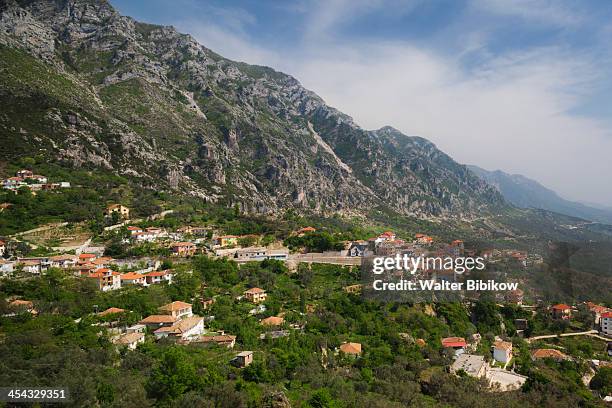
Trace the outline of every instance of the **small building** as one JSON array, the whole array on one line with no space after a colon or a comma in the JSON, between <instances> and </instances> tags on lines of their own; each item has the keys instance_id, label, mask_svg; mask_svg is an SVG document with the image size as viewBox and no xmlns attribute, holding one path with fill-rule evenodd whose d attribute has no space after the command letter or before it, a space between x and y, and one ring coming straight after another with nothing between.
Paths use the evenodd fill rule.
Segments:
<instances>
[{"instance_id":1,"label":"small building","mask_svg":"<svg viewBox=\"0 0 612 408\"><path fill-rule=\"evenodd\" d=\"M418 244L425 245L429 245L433 243L433 238L427 235L421 233L417 233L416 235L415 233L415 239Z\"/></svg>"},{"instance_id":2,"label":"small building","mask_svg":"<svg viewBox=\"0 0 612 408\"><path fill-rule=\"evenodd\" d=\"M495 341L492 346L494 360L502 363L507 364L511 360L512 356L512 343L503 341Z\"/></svg>"},{"instance_id":3,"label":"small building","mask_svg":"<svg viewBox=\"0 0 612 408\"><path fill-rule=\"evenodd\" d=\"M135 226L128 226L127 229L129 231L130 235L134 236L134 235L138 233L142 233L143 231L143 229L139 227Z\"/></svg>"},{"instance_id":4,"label":"small building","mask_svg":"<svg viewBox=\"0 0 612 408\"><path fill-rule=\"evenodd\" d=\"M588 309L594 316L594 323L596 324L600 324L601 315L607 312L612 312L612 309L610 309L604 306L592 303L593 302L586 302L586 305Z\"/></svg>"},{"instance_id":5,"label":"small building","mask_svg":"<svg viewBox=\"0 0 612 408\"><path fill-rule=\"evenodd\" d=\"M223 347L232 348L235 346L236 336L230 335L214 335L208 336L204 335L192 340L193 343L208 344L216 344Z\"/></svg>"},{"instance_id":6,"label":"small building","mask_svg":"<svg viewBox=\"0 0 612 408\"><path fill-rule=\"evenodd\" d=\"M353 257L360 257L364 256L365 253L368 248L368 242L366 241L354 241L350 243L348 250L348 256Z\"/></svg>"},{"instance_id":7,"label":"small building","mask_svg":"<svg viewBox=\"0 0 612 408\"><path fill-rule=\"evenodd\" d=\"M97 315L101 317L102 317L114 314L118 314L126 312L126 310L119 308L113 307L111 307L97 314Z\"/></svg>"},{"instance_id":8,"label":"small building","mask_svg":"<svg viewBox=\"0 0 612 408\"><path fill-rule=\"evenodd\" d=\"M56 255L58 256L53 256L49 258L51 263L51 267L60 268L64 269L71 268L77 265L78 259L77 255Z\"/></svg>"},{"instance_id":9,"label":"small building","mask_svg":"<svg viewBox=\"0 0 612 408\"><path fill-rule=\"evenodd\" d=\"M272 316L265 318L260 321L260 324L264 326L269 326L274 327L282 325L284 322L284 318L282 317L275 316Z\"/></svg>"},{"instance_id":10,"label":"small building","mask_svg":"<svg viewBox=\"0 0 612 408\"><path fill-rule=\"evenodd\" d=\"M355 285L351 285L343 287L343 290L347 293L353 294L357 294L361 293L363 284L353 284Z\"/></svg>"},{"instance_id":11,"label":"small building","mask_svg":"<svg viewBox=\"0 0 612 408\"><path fill-rule=\"evenodd\" d=\"M514 324L518 332L519 331L523 331L527 329L528 327L528 320L526 319L521 319L516 319L514 320Z\"/></svg>"},{"instance_id":12,"label":"small building","mask_svg":"<svg viewBox=\"0 0 612 408\"><path fill-rule=\"evenodd\" d=\"M93 262L97 257L97 255L92 253L81 253L78 257L78 263L80 264L84 264L93 263Z\"/></svg>"},{"instance_id":13,"label":"small building","mask_svg":"<svg viewBox=\"0 0 612 408\"><path fill-rule=\"evenodd\" d=\"M174 324L178 320L176 317L169 315L150 315L138 323L148 327L152 329L156 329L163 326L170 326Z\"/></svg>"},{"instance_id":14,"label":"small building","mask_svg":"<svg viewBox=\"0 0 612 408\"><path fill-rule=\"evenodd\" d=\"M114 344L124 346L131 350L135 350L139 344L144 343L145 339L145 334L141 332L131 332L133 333L128 333L121 336L114 341Z\"/></svg>"},{"instance_id":15,"label":"small building","mask_svg":"<svg viewBox=\"0 0 612 408\"><path fill-rule=\"evenodd\" d=\"M4 255L6 251L6 245L5 241L1 240L0 241L0 257L4 256Z\"/></svg>"},{"instance_id":16,"label":"small building","mask_svg":"<svg viewBox=\"0 0 612 408\"><path fill-rule=\"evenodd\" d=\"M555 349L535 349L531 354L532 360L545 359L552 359L558 361L566 360L570 358L560 351Z\"/></svg>"},{"instance_id":17,"label":"small building","mask_svg":"<svg viewBox=\"0 0 612 408\"><path fill-rule=\"evenodd\" d=\"M22 313L26 312L32 314L37 314L37 312L32 301L19 299L16 299L8 303L8 307L13 314L18 313Z\"/></svg>"},{"instance_id":18,"label":"small building","mask_svg":"<svg viewBox=\"0 0 612 408\"><path fill-rule=\"evenodd\" d=\"M464 338L458 337L449 337L447 338L442 338L441 341L442 347L446 349L450 349L454 350L455 356L462 354L465 350L467 344Z\"/></svg>"},{"instance_id":19,"label":"small building","mask_svg":"<svg viewBox=\"0 0 612 408\"><path fill-rule=\"evenodd\" d=\"M306 234L316 232L316 229L313 227L308 226L303 228L302 228L297 231L296 230L296 235L300 237L305 235Z\"/></svg>"},{"instance_id":20,"label":"small building","mask_svg":"<svg viewBox=\"0 0 612 408\"><path fill-rule=\"evenodd\" d=\"M173 255L181 257L187 257L195 255L197 248L195 244L191 242L179 242L172 244L171 249Z\"/></svg>"},{"instance_id":21,"label":"small building","mask_svg":"<svg viewBox=\"0 0 612 408\"><path fill-rule=\"evenodd\" d=\"M116 290L121 288L121 282L120 273L111 270L107 268L101 268L94 271L95 272L90 272L89 275L86 275L87 278L95 280L98 286L101 291L105 291Z\"/></svg>"},{"instance_id":22,"label":"small building","mask_svg":"<svg viewBox=\"0 0 612 408\"><path fill-rule=\"evenodd\" d=\"M9 274L13 272L16 264L14 261L10 261L0 258L0 275L5 275Z\"/></svg>"},{"instance_id":23,"label":"small building","mask_svg":"<svg viewBox=\"0 0 612 408\"><path fill-rule=\"evenodd\" d=\"M35 275L39 275L43 272L43 268L41 260L33 259L24 259L18 261L17 266L22 268L23 272L29 273Z\"/></svg>"},{"instance_id":24,"label":"small building","mask_svg":"<svg viewBox=\"0 0 612 408\"><path fill-rule=\"evenodd\" d=\"M261 247L250 247L248 248L238 249L234 254L234 259L237 261L261 261L267 259L271 259L280 260L284 261L288 259L288 249L280 249L272 250Z\"/></svg>"},{"instance_id":25,"label":"small building","mask_svg":"<svg viewBox=\"0 0 612 408\"><path fill-rule=\"evenodd\" d=\"M229 246L233 246L237 245L238 236L232 235L223 235L225 236L220 236L215 239L216 246L217 245L224 247Z\"/></svg>"},{"instance_id":26,"label":"small building","mask_svg":"<svg viewBox=\"0 0 612 408\"><path fill-rule=\"evenodd\" d=\"M251 302L256 303L266 302L265 301L267 298L267 294L265 290L264 290L260 288L256 287L254 288L248 289L248 290L244 292L244 297Z\"/></svg>"},{"instance_id":27,"label":"small building","mask_svg":"<svg viewBox=\"0 0 612 408\"><path fill-rule=\"evenodd\" d=\"M130 209L127 207L120 204L112 204L108 206L107 207L105 213L107 216L111 216L116 213L122 218L124 219L128 219L130 214Z\"/></svg>"},{"instance_id":28,"label":"small building","mask_svg":"<svg viewBox=\"0 0 612 408\"><path fill-rule=\"evenodd\" d=\"M553 306L552 305L551 311L552 309L552 317L556 319L569 319L571 316L571 308L569 305L563 304L557 304Z\"/></svg>"},{"instance_id":29,"label":"small building","mask_svg":"<svg viewBox=\"0 0 612 408\"><path fill-rule=\"evenodd\" d=\"M144 275L142 274L137 273L133 272L126 272L128 273L121 274L120 277L123 286L124 285L138 285L145 286L146 284L146 280Z\"/></svg>"},{"instance_id":30,"label":"small building","mask_svg":"<svg viewBox=\"0 0 612 408\"><path fill-rule=\"evenodd\" d=\"M173 274L171 270L166 270L164 271L156 271L147 273L143 275L146 285L160 284L163 283L172 284Z\"/></svg>"},{"instance_id":31,"label":"small building","mask_svg":"<svg viewBox=\"0 0 612 408\"><path fill-rule=\"evenodd\" d=\"M163 306L158 309L162 314L166 314L174 317L180 319L187 317L191 317L193 315L192 310L192 305L181 301L175 301L171 303Z\"/></svg>"},{"instance_id":32,"label":"small building","mask_svg":"<svg viewBox=\"0 0 612 408\"><path fill-rule=\"evenodd\" d=\"M482 378L486 376L488 369L488 365L485 360L483 356L475 355L464 353L457 357L450 367L450 371L456 374L461 371L465 372L469 376L477 378Z\"/></svg>"},{"instance_id":33,"label":"small building","mask_svg":"<svg viewBox=\"0 0 612 408\"><path fill-rule=\"evenodd\" d=\"M600 320L600 324L601 330L604 334L608 335L612 335L612 312L606 312L602 314L601 315Z\"/></svg>"},{"instance_id":34,"label":"small building","mask_svg":"<svg viewBox=\"0 0 612 408\"><path fill-rule=\"evenodd\" d=\"M341 352L347 355L356 356L360 356L362 352L362 346L360 343L350 342L346 342L348 343L343 343L339 348L340 352Z\"/></svg>"},{"instance_id":35,"label":"small building","mask_svg":"<svg viewBox=\"0 0 612 408\"><path fill-rule=\"evenodd\" d=\"M33 177L33 173L31 170L23 169L18 171L17 171L16 175L17 177L25 179L25 178L29 178Z\"/></svg>"},{"instance_id":36,"label":"small building","mask_svg":"<svg viewBox=\"0 0 612 408\"><path fill-rule=\"evenodd\" d=\"M136 324L126 328L126 333L144 333L146 328L146 325L140 324Z\"/></svg>"},{"instance_id":37,"label":"small building","mask_svg":"<svg viewBox=\"0 0 612 408\"><path fill-rule=\"evenodd\" d=\"M253 361L253 351L243 351L238 354L232 361L232 363L236 366L240 368L243 368L249 366Z\"/></svg>"},{"instance_id":38,"label":"small building","mask_svg":"<svg viewBox=\"0 0 612 408\"><path fill-rule=\"evenodd\" d=\"M135 232L131 234L131 238L136 241L139 242L154 242L158 237L158 235L153 232L145 231L138 231L140 232Z\"/></svg>"},{"instance_id":39,"label":"small building","mask_svg":"<svg viewBox=\"0 0 612 408\"><path fill-rule=\"evenodd\" d=\"M378 245L383 242L390 241L395 241L396 237L396 234L390 231L386 231L381 234L376 238L375 239L375 244Z\"/></svg>"},{"instance_id":40,"label":"small building","mask_svg":"<svg viewBox=\"0 0 612 408\"><path fill-rule=\"evenodd\" d=\"M178 321L170 327L162 327L154 331L154 334L157 339L168 337L172 337L178 340L188 341L198 337L204 333L204 318L197 316L189 316Z\"/></svg>"}]
</instances>

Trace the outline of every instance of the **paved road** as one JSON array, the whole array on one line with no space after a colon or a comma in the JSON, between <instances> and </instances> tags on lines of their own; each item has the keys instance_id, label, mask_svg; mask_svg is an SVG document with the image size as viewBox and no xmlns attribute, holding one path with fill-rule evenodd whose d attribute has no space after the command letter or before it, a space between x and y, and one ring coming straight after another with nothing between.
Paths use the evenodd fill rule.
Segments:
<instances>
[{"instance_id":1,"label":"paved road","mask_svg":"<svg viewBox=\"0 0 612 408\"><path fill-rule=\"evenodd\" d=\"M612 339L610 339L600 336L597 330L588 331L568 333L545 335L536 336L526 339L527 342L538 341L536 340L555 338L560 337L579 336L584 335L593 337L601 339L605 341L611 341Z\"/></svg>"},{"instance_id":2,"label":"paved road","mask_svg":"<svg viewBox=\"0 0 612 408\"><path fill-rule=\"evenodd\" d=\"M335 256L327 256L316 254L290 254L288 258L289 261L311 263L324 263L342 265L351 265L356 266L361 264L361 257Z\"/></svg>"}]
</instances>

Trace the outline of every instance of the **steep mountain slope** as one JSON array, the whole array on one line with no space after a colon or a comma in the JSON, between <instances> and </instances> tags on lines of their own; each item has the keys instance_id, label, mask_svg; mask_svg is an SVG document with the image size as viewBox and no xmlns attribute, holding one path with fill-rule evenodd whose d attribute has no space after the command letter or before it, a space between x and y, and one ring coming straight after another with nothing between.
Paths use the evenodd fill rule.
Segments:
<instances>
[{"instance_id":1,"label":"steep mountain slope","mask_svg":"<svg viewBox=\"0 0 612 408\"><path fill-rule=\"evenodd\" d=\"M290 208L322 212L362 213L381 205L401 214L444 217L474 217L499 210L508 206L499 193L423 138L406 136L389 127L373 131L362 130L350 117L326 105L322 99L302 87L296 79L268 68L229 61L197 43L191 36L178 33L173 28L144 24L118 14L106 0L57 0L53 1L11 0L0 2L0 103L7 107L0 116L1 156L9 160L26 155L40 154L66 165L103 169L131 177L144 186L200 196L207 200L241 205L246 211L267 212Z\"/></svg>"},{"instance_id":2,"label":"steep mountain slope","mask_svg":"<svg viewBox=\"0 0 612 408\"><path fill-rule=\"evenodd\" d=\"M545 187L539 183L522 175L510 174L498 170L494 171L488 171L476 166L468 166L472 171L484 180L498 189L507 200L518 207L525 208L539 208L585 219L610 224L612 224L612 211L592 207L576 202L569 201L562 198L555 192Z\"/></svg>"}]
</instances>

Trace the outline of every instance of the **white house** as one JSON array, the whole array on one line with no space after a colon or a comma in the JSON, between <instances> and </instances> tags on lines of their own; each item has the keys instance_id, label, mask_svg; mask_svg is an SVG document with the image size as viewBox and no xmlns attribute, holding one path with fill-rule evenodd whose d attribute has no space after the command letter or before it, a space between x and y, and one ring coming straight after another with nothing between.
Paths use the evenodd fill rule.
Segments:
<instances>
[{"instance_id":1,"label":"white house","mask_svg":"<svg viewBox=\"0 0 612 408\"><path fill-rule=\"evenodd\" d=\"M197 316L191 316L183 319L171 326L167 327L162 327L153 332L157 339L168 337L172 337L174 338L188 341L197 338L204 333L204 318Z\"/></svg>"},{"instance_id":2,"label":"white house","mask_svg":"<svg viewBox=\"0 0 612 408\"><path fill-rule=\"evenodd\" d=\"M128 349L132 350L136 349L137 346L145 341L145 334L141 332L132 332L124 335L120 337L114 341L115 344L120 345L127 346Z\"/></svg>"},{"instance_id":3,"label":"white house","mask_svg":"<svg viewBox=\"0 0 612 408\"><path fill-rule=\"evenodd\" d=\"M146 284L146 280L144 275L142 274L137 273L133 272L129 272L127 273L121 274L120 277L122 285L130 285L128 284L136 285L140 285L145 286Z\"/></svg>"},{"instance_id":4,"label":"white house","mask_svg":"<svg viewBox=\"0 0 612 408\"><path fill-rule=\"evenodd\" d=\"M6 251L6 243L4 241L0 240L0 257L4 255Z\"/></svg>"},{"instance_id":5,"label":"white house","mask_svg":"<svg viewBox=\"0 0 612 408\"><path fill-rule=\"evenodd\" d=\"M18 264L18 265L22 267L22 269L24 272L36 275L40 275L42 271L42 264L40 260L20 260Z\"/></svg>"},{"instance_id":6,"label":"white house","mask_svg":"<svg viewBox=\"0 0 612 408\"><path fill-rule=\"evenodd\" d=\"M145 284L146 286L154 284L166 283L171 284L173 278L173 274L171 270L166 270L164 271L156 271L147 273L143 275L145 280Z\"/></svg>"},{"instance_id":7,"label":"white house","mask_svg":"<svg viewBox=\"0 0 612 408\"><path fill-rule=\"evenodd\" d=\"M612 312L607 312L602 314L601 315L600 320L601 326L601 330L604 334L611 335L612 335Z\"/></svg>"},{"instance_id":8,"label":"white house","mask_svg":"<svg viewBox=\"0 0 612 408\"><path fill-rule=\"evenodd\" d=\"M56 268L68 268L76 266L78 259L76 255L58 255L50 257L50 266Z\"/></svg>"},{"instance_id":9,"label":"white house","mask_svg":"<svg viewBox=\"0 0 612 408\"><path fill-rule=\"evenodd\" d=\"M0 258L0 275L4 275L12 273L14 271L15 263L14 261L10 261L6 260Z\"/></svg>"},{"instance_id":10,"label":"white house","mask_svg":"<svg viewBox=\"0 0 612 408\"><path fill-rule=\"evenodd\" d=\"M137 241L142 242L152 242L156 240L158 236L155 232L143 231L141 232L137 232L133 234L132 233L132 238Z\"/></svg>"},{"instance_id":11,"label":"white house","mask_svg":"<svg viewBox=\"0 0 612 408\"><path fill-rule=\"evenodd\" d=\"M492 346L493 350L493 356L494 360L506 364L511 360L512 356L512 343L503 341L495 341Z\"/></svg>"}]
</instances>

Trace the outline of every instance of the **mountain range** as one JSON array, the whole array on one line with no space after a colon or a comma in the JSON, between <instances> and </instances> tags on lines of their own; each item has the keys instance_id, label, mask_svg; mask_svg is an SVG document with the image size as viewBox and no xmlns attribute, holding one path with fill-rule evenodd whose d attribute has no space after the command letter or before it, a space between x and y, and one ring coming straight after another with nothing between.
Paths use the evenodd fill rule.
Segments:
<instances>
[{"instance_id":1,"label":"mountain range","mask_svg":"<svg viewBox=\"0 0 612 408\"><path fill-rule=\"evenodd\" d=\"M488 171L477 166L469 165L470 170L479 176L485 181L499 190L506 200L516 206L523 208L533 208L542 209L607 224L612 224L612 210L601 207L590 206L585 204L564 199L552 190L545 187L539 183L522 175L514 174L509 174L499 170L493 171Z\"/></svg>"},{"instance_id":2,"label":"mountain range","mask_svg":"<svg viewBox=\"0 0 612 408\"><path fill-rule=\"evenodd\" d=\"M130 178L147 188L192 195L208 201L240 206L244 211L270 213L289 208L326 213L364 214L375 208L386 208L400 215L467 219L497 212L509 206L498 191L422 137L410 137L388 126L374 131L361 128L349 116L327 105L319 96L301 86L295 78L266 67L232 61L221 56L171 27L146 24L121 15L105 0L11 0L0 2L0 102L5 108L0 115L1 157L7 161L38 154L64 166L112 172Z\"/></svg>"}]
</instances>

